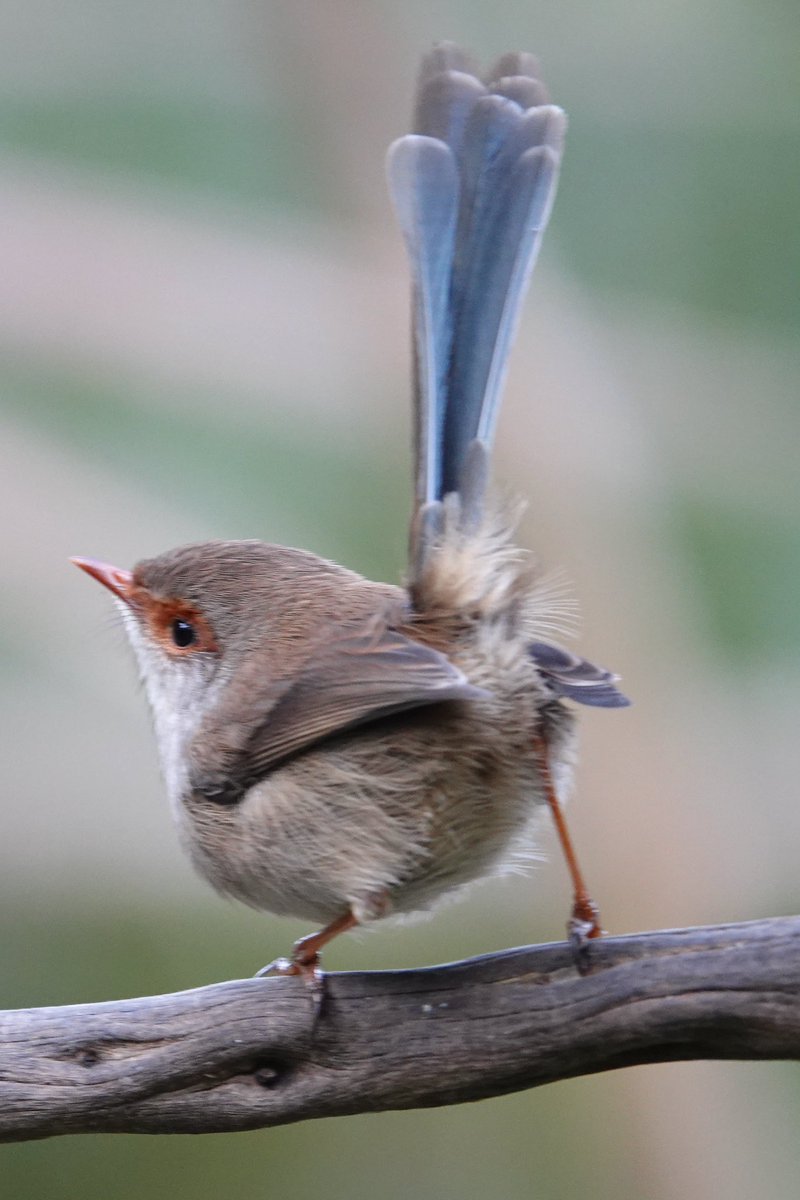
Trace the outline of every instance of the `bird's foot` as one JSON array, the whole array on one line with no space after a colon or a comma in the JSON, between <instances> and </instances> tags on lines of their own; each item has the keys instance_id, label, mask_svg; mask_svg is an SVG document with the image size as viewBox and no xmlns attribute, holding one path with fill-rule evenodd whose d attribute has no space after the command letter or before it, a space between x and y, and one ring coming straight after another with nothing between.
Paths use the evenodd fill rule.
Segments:
<instances>
[{"instance_id":1,"label":"bird's foot","mask_svg":"<svg viewBox=\"0 0 800 1200\"><path fill-rule=\"evenodd\" d=\"M567 926L568 939L572 952L575 965L579 973L583 975L589 973L591 966L589 952L590 942L605 935L600 920L599 910L588 895L575 898L571 916Z\"/></svg>"},{"instance_id":2,"label":"bird's foot","mask_svg":"<svg viewBox=\"0 0 800 1200\"><path fill-rule=\"evenodd\" d=\"M299 976L307 986L314 1010L315 1023L320 1018L325 997L325 974L321 967L319 953L313 953L305 957L298 956L297 951L302 942L298 942L291 958L281 957L277 958L256 972L256 979L272 975L289 976Z\"/></svg>"},{"instance_id":3,"label":"bird's foot","mask_svg":"<svg viewBox=\"0 0 800 1200\"><path fill-rule=\"evenodd\" d=\"M340 933L350 929L359 922L350 909L320 931L306 936L298 940L293 947L291 958L277 958L258 971L256 977L271 975L300 976L305 982L310 991L315 1013L315 1023L320 1017L326 994L326 977L321 967L320 950L329 941Z\"/></svg>"}]
</instances>

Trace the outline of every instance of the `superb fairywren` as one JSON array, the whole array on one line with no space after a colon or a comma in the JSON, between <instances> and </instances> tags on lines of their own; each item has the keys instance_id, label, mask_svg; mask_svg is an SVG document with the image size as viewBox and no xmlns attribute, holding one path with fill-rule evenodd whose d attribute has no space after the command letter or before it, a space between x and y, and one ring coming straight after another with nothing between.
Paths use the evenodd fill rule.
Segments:
<instances>
[{"instance_id":1,"label":"superb fairywren","mask_svg":"<svg viewBox=\"0 0 800 1200\"><path fill-rule=\"evenodd\" d=\"M514 545L512 517L487 497L488 462L512 336L556 187L565 129L565 113L549 103L530 55L508 54L482 82L465 56L453 46L438 46L423 60L413 132L394 143L388 157L389 184L410 259L413 288L416 496L405 587L375 583L310 553L255 541L212 542L186 546L141 562L131 572L82 558L74 561L111 590L124 619L152 709L163 771L180 838L197 869L220 891L261 909L320 922L325 928L298 943L284 971L315 975L320 947L338 932L380 917L426 909L447 893L502 870L527 846L536 815L547 801L561 823L557 796L567 788L574 754L574 717L568 701L613 708L628 702L614 687L615 676L542 639L550 625L547 594L531 556ZM571 930L578 939L599 933L598 919L561 826L576 890Z\"/></svg>"}]
</instances>

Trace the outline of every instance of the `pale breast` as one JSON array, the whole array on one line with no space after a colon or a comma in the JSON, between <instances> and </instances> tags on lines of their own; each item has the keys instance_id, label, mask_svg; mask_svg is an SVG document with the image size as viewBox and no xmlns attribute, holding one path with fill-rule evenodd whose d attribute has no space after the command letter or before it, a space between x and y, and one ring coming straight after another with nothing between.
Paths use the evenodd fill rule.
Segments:
<instances>
[{"instance_id":1,"label":"pale breast","mask_svg":"<svg viewBox=\"0 0 800 1200\"><path fill-rule=\"evenodd\" d=\"M294 759L248 790L238 804L222 805L195 794L182 802L179 823L184 843L197 869L220 891L257 908L325 923L352 907L361 918L372 914L377 896L388 894L393 911L407 913L430 908L440 897L476 879L501 872L516 864L530 835L532 818L544 800L531 744L540 698L529 688L505 687L500 695L484 702L446 703L396 716L332 739ZM555 747L562 787L571 754L572 717L557 705Z\"/></svg>"}]
</instances>

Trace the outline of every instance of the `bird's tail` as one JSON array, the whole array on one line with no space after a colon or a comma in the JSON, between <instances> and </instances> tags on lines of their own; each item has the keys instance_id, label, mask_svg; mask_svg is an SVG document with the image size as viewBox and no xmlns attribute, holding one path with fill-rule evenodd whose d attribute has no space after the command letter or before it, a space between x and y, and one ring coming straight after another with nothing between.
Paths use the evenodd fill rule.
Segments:
<instances>
[{"instance_id":1,"label":"bird's tail","mask_svg":"<svg viewBox=\"0 0 800 1200\"><path fill-rule=\"evenodd\" d=\"M389 186L410 259L413 290L416 500L411 539L411 587L421 574L456 506L462 533L481 526L489 458L509 354L529 278L552 206L567 122L562 109L549 104L532 55L512 54L502 57L483 82L461 49L447 44L436 46L423 62L417 92L414 132L394 142L388 153Z\"/></svg>"}]
</instances>

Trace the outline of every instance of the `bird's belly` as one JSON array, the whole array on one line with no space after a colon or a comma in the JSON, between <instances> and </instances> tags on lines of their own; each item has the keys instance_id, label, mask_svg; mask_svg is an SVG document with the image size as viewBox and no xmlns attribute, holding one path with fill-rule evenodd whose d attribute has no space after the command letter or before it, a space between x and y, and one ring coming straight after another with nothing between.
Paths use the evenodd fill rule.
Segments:
<instances>
[{"instance_id":1,"label":"bird's belly","mask_svg":"<svg viewBox=\"0 0 800 1200\"><path fill-rule=\"evenodd\" d=\"M236 805L218 805L195 794L182 803L179 823L184 843L197 869L216 889L261 910L326 923L351 907L360 921L390 911L409 913L430 908L440 897L476 879L508 870L529 848L532 819L544 798L530 739L475 719L467 729L462 706L441 705L442 713L412 712L327 742L297 758L252 787ZM563 776L569 738L561 737L558 756Z\"/></svg>"}]
</instances>

